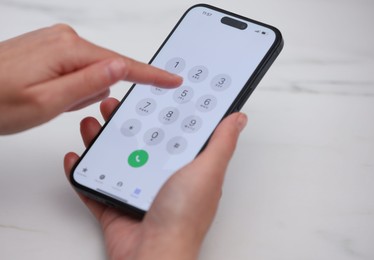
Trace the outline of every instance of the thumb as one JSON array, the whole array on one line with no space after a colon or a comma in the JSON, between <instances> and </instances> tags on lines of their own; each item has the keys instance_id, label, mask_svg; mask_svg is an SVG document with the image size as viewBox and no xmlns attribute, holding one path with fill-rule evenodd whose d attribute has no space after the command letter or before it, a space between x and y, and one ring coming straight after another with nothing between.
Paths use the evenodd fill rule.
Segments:
<instances>
[{"instance_id":1,"label":"thumb","mask_svg":"<svg viewBox=\"0 0 374 260\"><path fill-rule=\"evenodd\" d=\"M247 116L242 113L234 113L224 119L218 126L214 132L207 146L204 151L200 154L196 160L203 164L210 169L216 169L209 172L215 175L219 172L221 172L223 176L236 147L237 142L240 133L245 126L247 122Z\"/></svg>"},{"instance_id":2,"label":"thumb","mask_svg":"<svg viewBox=\"0 0 374 260\"><path fill-rule=\"evenodd\" d=\"M188 227L182 232L187 240L190 237L194 243L203 238L215 214L221 193L222 184L228 163L231 158L235 148L240 132L246 124L247 118L243 113L234 113L223 120L216 129L206 148L197 158L174 174L167 181L161 189L144 220L153 224L158 228L178 230L178 228Z\"/></svg>"}]
</instances>

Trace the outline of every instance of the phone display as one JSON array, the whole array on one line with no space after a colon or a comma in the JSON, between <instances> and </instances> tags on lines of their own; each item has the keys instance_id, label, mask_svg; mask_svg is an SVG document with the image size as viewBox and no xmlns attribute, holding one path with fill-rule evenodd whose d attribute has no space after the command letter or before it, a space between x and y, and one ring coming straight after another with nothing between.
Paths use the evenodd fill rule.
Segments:
<instances>
[{"instance_id":1,"label":"phone display","mask_svg":"<svg viewBox=\"0 0 374 260\"><path fill-rule=\"evenodd\" d=\"M173 89L166 89L138 84L133 86L122 101L120 106L91 145L84 153L72 171L71 180L75 188L87 195L105 203L142 215L148 210L160 188L172 174L195 158L202 149L218 124L225 116L240 109L281 50L283 42L280 32L275 28L228 12L208 5L198 5L189 9L183 16L151 61L152 65L182 76L184 80L180 87Z\"/></svg>"}]
</instances>

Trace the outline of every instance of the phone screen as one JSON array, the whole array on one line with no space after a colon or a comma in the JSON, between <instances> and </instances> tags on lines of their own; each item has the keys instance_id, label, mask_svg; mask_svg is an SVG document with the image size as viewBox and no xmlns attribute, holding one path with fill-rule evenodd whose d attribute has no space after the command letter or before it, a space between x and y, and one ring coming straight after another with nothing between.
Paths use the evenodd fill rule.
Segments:
<instances>
[{"instance_id":1,"label":"phone screen","mask_svg":"<svg viewBox=\"0 0 374 260\"><path fill-rule=\"evenodd\" d=\"M84 154L74 170L72 176L73 184L86 191L92 191L143 211L147 211L163 183L176 171L194 159L203 147L218 124L227 113L235 100L239 99L244 87L250 87L247 83L279 39L273 27L268 26L203 5L194 7L187 11L151 62L152 65L180 75L185 79L179 88L168 90L151 86L138 84L131 89L115 114L105 126L99 136Z\"/></svg>"}]
</instances>

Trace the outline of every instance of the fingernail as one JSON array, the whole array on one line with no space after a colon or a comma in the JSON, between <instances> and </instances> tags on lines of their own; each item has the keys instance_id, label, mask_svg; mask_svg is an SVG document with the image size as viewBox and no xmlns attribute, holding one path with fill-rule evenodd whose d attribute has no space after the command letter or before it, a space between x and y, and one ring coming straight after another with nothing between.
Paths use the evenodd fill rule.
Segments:
<instances>
[{"instance_id":1,"label":"fingernail","mask_svg":"<svg viewBox=\"0 0 374 260\"><path fill-rule=\"evenodd\" d=\"M112 61L106 66L110 75L113 80L117 80L121 79L125 77L125 70L126 64L123 59L117 59Z\"/></svg>"},{"instance_id":2,"label":"fingernail","mask_svg":"<svg viewBox=\"0 0 374 260\"><path fill-rule=\"evenodd\" d=\"M242 131L246 125L248 120L246 115L242 113L239 113L239 114L236 121L239 131Z\"/></svg>"}]
</instances>

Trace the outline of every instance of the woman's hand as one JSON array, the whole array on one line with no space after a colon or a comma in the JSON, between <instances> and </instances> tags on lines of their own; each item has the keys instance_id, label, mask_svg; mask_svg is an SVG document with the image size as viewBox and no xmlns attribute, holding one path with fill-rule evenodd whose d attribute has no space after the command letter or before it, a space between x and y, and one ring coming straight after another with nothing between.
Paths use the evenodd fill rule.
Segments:
<instances>
[{"instance_id":1,"label":"woman's hand","mask_svg":"<svg viewBox=\"0 0 374 260\"><path fill-rule=\"evenodd\" d=\"M245 114L235 113L224 119L217 128L204 151L193 161L178 171L165 183L156 197L151 207L142 221L136 220L115 209L102 204L80 195L82 200L95 216L101 225L103 230L108 254L111 259L196 259L203 240L215 215L221 195L221 190L226 169L234 151L240 133L247 121ZM81 121L81 132L84 143L86 147L96 135L101 127L98 121L91 117ZM113 110L118 104L117 100L110 98L102 102L101 110L103 116L106 121ZM66 175L69 176L71 169L78 159L78 155L69 152L65 157L64 164Z\"/></svg>"},{"instance_id":2,"label":"woman's hand","mask_svg":"<svg viewBox=\"0 0 374 260\"><path fill-rule=\"evenodd\" d=\"M0 134L9 134L25 130L48 121L63 112L80 108L102 99L109 95L109 87L119 80L123 80L165 87L175 87L181 84L182 80L179 76L174 75L146 64L141 63L95 45L79 37L73 29L66 25L59 25L40 29L0 43Z\"/></svg>"}]
</instances>

